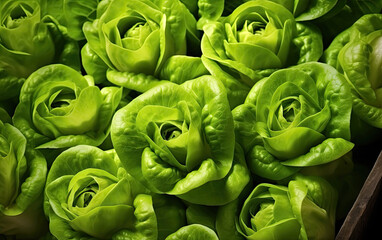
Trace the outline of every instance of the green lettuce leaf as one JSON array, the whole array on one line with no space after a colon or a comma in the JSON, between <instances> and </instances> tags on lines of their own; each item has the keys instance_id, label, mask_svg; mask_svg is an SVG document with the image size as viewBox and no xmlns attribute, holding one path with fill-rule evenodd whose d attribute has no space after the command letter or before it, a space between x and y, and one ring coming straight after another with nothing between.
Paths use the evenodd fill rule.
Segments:
<instances>
[{"instance_id":1,"label":"green lettuce leaf","mask_svg":"<svg viewBox=\"0 0 382 240\"><path fill-rule=\"evenodd\" d=\"M236 198L249 180L249 175L244 158L244 154L240 146L235 148L234 133L232 116L223 85L216 79L210 76L205 76L187 82L182 85L177 85L170 83L153 88L134 99L128 105L117 111L112 123L111 135L113 144L127 171L154 192L175 195L191 203L207 205L222 205Z\"/></svg>"}]
</instances>

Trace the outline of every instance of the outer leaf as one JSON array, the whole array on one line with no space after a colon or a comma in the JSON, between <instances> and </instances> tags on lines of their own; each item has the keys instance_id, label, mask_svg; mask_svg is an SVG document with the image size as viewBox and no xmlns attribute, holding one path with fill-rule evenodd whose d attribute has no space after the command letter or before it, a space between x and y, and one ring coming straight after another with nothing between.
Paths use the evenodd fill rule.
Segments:
<instances>
[{"instance_id":1,"label":"outer leaf","mask_svg":"<svg viewBox=\"0 0 382 240\"><path fill-rule=\"evenodd\" d=\"M82 64L87 74L92 76L93 77L96 84L99 84L106 81L106 74L108 67L96 53L90 48L89 44L85 44L81 51Z\"/></svg>"},{"instance_id":2,"label":"outer leaf","mask_svg":"<svg viewBox=\"0 0 382 240\"><path fill-rule=\"evenodd\" d=\"M13 76L9 75L4 69L0 69L0 89L2 89L0 100L3 100L11 98L19 95L20 90L25 80L24 78L20 78Z\"/></svg>"},{"instance_id":3,"label":"outer leaf","mask_svg":"<svg viewBox=\"0 0 382 240\"><path fill-rule=\"evenodd\" d=\"M294 174L301 169L294 167L285 165L273 156L261 146L257 145L252 150L247 157L248 166L252 173L264 178L274 180L281 180L286 178Z\"/></svg>"},{"instance_id":4,"label":"outer leaf","mask_svg":"<svg viewBox=\"0 0 382 240\"><path fill-rule=\"evenodd\" d=\"M185 239L196 239L217 240L219 239L214 231L209 228L199 224L192 224L194 225L190 225L180 228L179 230L172 234L167 237L166 240Z\"/></svg>"},{"instance_id":5,"label":"outer leaf","mask_svg":"<svg viewBox=\"0 0 382 240\"><path fill-rule=\"evenodd\" d=\"M189 206L188 206L186 211L187 221L188 225L195 224L200 224L205 226L213 230L215 230L216 212L216 208L200 205L193 204Z\"/></svg>"},{"instance_id":6,"label":"outer leaf","mask_svg":"<svg viewBox=\"0 0 382 240\"><path fill-rule=\"evenodd\" d=\"M318 61L323 53L323 49L322 36L320 30L312 24L304 23L297 23L297 37L293 39L295 45L300 51L299 55L298 64L309 62Z\"/></svg>"},{"instance_id":7,"label":"outer leaf","mask_svg":"<svg viewBox=\"0 0 382 240\"><path fill-rule=\"evenodd\" d=\"M202 27L208 23L208 22L217 20L222 14L224 9L224 1L220 0L200 0L202 1L198 1L198 6L199 10L198 13L200 17L199 21L198 19L197 28L200 30L204 28Z\"/></svg>"},{"instance_id":8,"label":"outer leaf","mask_svg":"<svg viewBox=\"0 0 382 240\"><path fill-rule=\"evenodd\" d=\"M97 7L101 0L83 1L63 0L63 12L64 18L67 24L68 32L69 36L76 40L80 40L84 39L84 35L82 31L82 27L85 21L93 21L97 17L96 10L97 12Z\"/></svg>"},{"instance_id":9,"label":"outer leaf","mask_svg":"<svg viewBox=\"0 0 382 240\"><path fill-rule=\"evenodd\" d=\"M171 57L170 57L161 70L160 79L166 79L177 84L181 84L188 80L194 79L203 75L208 75L208 71L203 64L200 58L196 57L192 57L180 55L176 55Z\"/></svg>"},{"instance_id":10,"label":"outer leaf","mask_svg":"<svg viewBox=\"0 0 382 240\"><path fill-rule=\"evenodd\" d=\"M42 193L45 185L47 170L47 164L43 155L39 152L29 147L25 138L20 131L8 123L3 124L0 120L0 166L2 170L0 174L0 234L4 234L7 236L14 236L18 238L27 239L38 238L46 232L47 223L42 211Z\"/></svg>"},{"instance_id":11,"label":"outer leaf","mask_svg":"<svg viewBox=\"0 0 382 240\"><path fill-rule=\"evenodd\" d=\"M47 168L45 158L37 151L27 148L27 143L25 138L19 130L7 123L3 126L1 122L1 133L5 138L2 139L2 150L5 156L1 161L4 171L1 175L2 182L6 184L10 181L14 181L14 184L7 186L2 187L2 199L0 207L1 214L12 216L18 215L24 212L41 194L45 183ZM11 202L3 202L3 198L8 196L7 189L9 186L13 187L14 195L10 198ZM9 149L4 148L5 141L6 141Z\"/></svg>"}]
</instances>

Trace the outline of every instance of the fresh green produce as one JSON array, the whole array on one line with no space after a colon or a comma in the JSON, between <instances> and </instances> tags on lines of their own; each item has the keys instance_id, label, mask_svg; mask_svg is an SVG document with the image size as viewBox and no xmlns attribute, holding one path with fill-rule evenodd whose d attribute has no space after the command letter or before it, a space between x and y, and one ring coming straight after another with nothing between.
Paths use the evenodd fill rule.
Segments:
<instances>
[{"instance_id":1,"label":"fresh green produce","mask_svg":"<svg viewBox=\"0 0 382 240\"><path fill-rule=\"evenodd\" d=\"M369 14L362 17L349 28L336 37L329 47L325 50L324 61L333 66L344 75L347 83L351 90L354 117L360 119L365 125L369 125L376 128L382 128L382 74L381 70L382 30L382 14ZM368 128L362 125L358 131L364 131ZM352 125L356 128L358 126Z\"/></svg>"},{"instance_id":2,"label":"fresh green produce","mask_svg":"<svg viewBox=\"0 0 382 240\"><path fill-rule=\"evenodd\" d=\"M125 107L117 111L113 119L111 133L113 145L127 171L154 192L175 195L191 203L207 205L222 205L236 198L249 180L249 173L245 163L243 152L239 146L235 147L233 121L224 87L218 80L210 76L206 76L178 85L170 83L152 89L134 99Z\"/></svg>"},{"instance_id":3,"label":"fresh green produce","mask_svg":"<svg viewBox=\"0 0 382 240\"><path fill-rule=\"evenodd\" d=\"M243 147L246 153L246 158L250 169L255 174L268 179L280 180L290 176L304 168L308 168L316 166L325 166L329 163L337 160L338 164L346 160L343 156L353 149L354 144L350 142L350 125L351 101L350 91L342 75L330 66L320 63L306 63L287 69L279 70L270 76L259 81L251 90L244 103L233 110L237 140ZM318 168L316 174L326 174L327 170ZM329 165L330 168L337 165Z\"/></svg>"},{"instance_id":4,"label":"fresh green produce","mask_svg":"<svg viewBox=\"0 0 382 240\"><path fill-rule=\"evenodd\" d=\"M366 14L375 13L381 13L382 7L382 0L349 0L345 1L346 5L339 9L338 10L339 3L337 7L326 15L315 22L318 27L323 30L322 32L324 45L325 47L329 46L333 39L343 31L350 27L357 20L361 17Z\"/></svg>"},{"instance_id":5,"label":"fresh green produce","mask_svg":"<svg viewBox=\"0 0 382 240\"><path fill-rule=\"evenodd\" d=\"M80 62L78 54L78 46L76 42L68 37L66 28L58 24L56 20L50 16L42 16L40 5L37 1L19 0L4 0L0 5L0 100L18 96L21 87L25 79L34 71L43 66L53 63L62 63L80 70Z\"/></svg>"},{"instance_id":6,"label":"fresh green produce","mask_svg":"<svg viewBox=\"0 0 382 240\"><path fill-rule=\"evenodd\" d=\"M199 0L198 2L197 0L198 6L198 13L200 17L197 24L197 28L201 30L202 30L204 25L211 21L215 21L219 19L219 18L222 14L224 10L224 5L226 1L222 0ZM234 2L236 1L231 1Z\"/></svg>"},{"instance_id":7,"label":"fresh green produce","mask_svg":"<svg viewBox=\"0 0 382 240\"><path fill-rule=\"evenodd\" d=\"M185 224L185 210L182 203L177 199L162 195L152 196L150 192L129 175L121 166L118 158L113 150L105 152L93 146L79 145L65 151L57 157L50 170L47 178L46 191L47 202L44 209L49 214L51 233L58 239L162 239Z\"/></svg>"},{"instance_id":8,"label":"fresh green produce","mask_svg":"<svg viewBox=\"0 0 382 240\"><path fill-rule=\"evenodd\" d=\"M83 24L88 21L93 21L101 15L107 6L110 1L108 0L60 0L63 1L63 10L65 22L67 27L69 36L77 40L82 40L85 38L84 34L82 30Z\"/></svg>"},{"instance_id":9,"label":"fresh green produce","mask_svg":"<svg viewBox=\"0 0 382 240\"><path fill-rule=\"evenodd\" d=\"M335 213L337 201L337 193L328 182L318 177L306 176L297 176L289 182L287 187L280 185L275 185L267 183L261 183L254 189L238 210L239 212L236 229L245 239L301 239L305 240L310 239L334 239L335 231L334 225L335 221ZM219 234L220 239L233 239L227 237Z\"/></svg>"},{"instance_id":10,"label":"fresh green produce","mask_svg":"<svg viewBox=\"0 0 382 240\"><path fill-rule=\"evenodd\" d=\"M211 74L219 78L226 86L231 106L234 107L243 102L248 91L257 81L278 69L293 65L311 61L316 61L321 57L323 45L321 35L318 29L312 25L297 23L291 13L283 6L270 1L260 0L247 2L239 6L228 17L222 17L219 21L211 22L203 27L204 33L201 44L203 54L202 58L203 62Z\"/></svg>"},{"instance_id":11,"label":"fresh green produce","mask_svg":"<svg viewBox=\"0 0 382 240\"><path fill-rule=\"evenodd\" d=\"M382 40L382 0L94 0L0 0L0 240L84 240L88 239L135 240L209 239L213 240L276 239L335 239L336 234L357 196L374 159L380 150L382 137Z\"/></svg>"},{"instance_id":12,"label":"fresh green produce","mask_svg":"<svg viewBox=\"0 0 382 240\"><path fill-rule=\"evenodd\" d=\"M319 1L309 0L268 0L282 5L286 8L293 14L297 21L309 21L321 18L327 15L333 15L341 9L345 4L347 0L335 0L327 1L323 0ZM249 1L258 1L256 0L246 0Z\"/></svg>"},{"instance_id":13,"label":"fresh green produce","mask_svg":"<svg viewBox=\"0 0 382 240\"><path fill-rule=\"evenodd\" d=\"M25 135L29 142L33 147L44 148L66 148L81 144L85 144L98 146L108 137L112 117L121 99L122 89L115 87L106 87L100 90L94 83L91 76L83 76L78 72L67 66L59 64L55 64L43 67L33 73L26 81L21 90L20 97L20 101L16 109L13 119L15 126Z\"/></svg>"},{"instance_id":14,"label":"fresh green produce","mask_svg":"<svg viewBox=\"0 0 382 240\"><path fill-rule=\"evenodd\" d=\"M99 58L95 64L91 61L86 61L84 65L86 71L90 74L96 71L103 62L104 70L110 68L110 72L107 75L108 80L114 84L138 91L143 92L161 83L160 78L162 69L166 67L166 63L170 60L172 56L181 55L186 55L188 48L192 49L192 44L199 45L198 33L195 28L196 20L184 5L178 0L162 1L136 0L130 1L116 0L111 2L101 17L93 22L85 22L83 29L84 33L89 45L84 47L89 48L82 51L82 57L86 59L94 55ZM104 71L98 73L94 76L97 82L102 82L106 75ZM188 66L182 62L189 60L194 62L194 58L190 57L174 61L183 67ZM119 77L122 72L122 81Z\"/></svg>"},{"instance_id":15,"label":"fresh green produce","mask_svg":"<svg viewBox=\"0 0 382 240\"><path fill-rule=\"evenodd\" d=\"M189 225L181 228L174 233L170 235L165 239L168 240L201 240L199 239L208 240L217 240L219 239L215 232L209 228L205 226L197 224L192 224L194 225Z\"/></svg>"},{"instance_id":16,"label":"fresh green produce","mask_svg":"<svg viewBox=\"0 0 382 240\"><path fill-rule=\"evenodd\" d=\"M14 235L21 239L31 239L36 238L46 231L46 221L43 215L42 204L43 191L45 184L45 180L47 173L47 164L45 158L39 151L27 146L27 140L20 131L9 123L0 121L0 234Z\"/></svg>"},{"instance_id":17,"label":"fresh green produce","mask_svg":"<svg viewBox=\"0 0 382 240\"><path fill-rule=\"evenodd\" d=\"M244 0L233 0L229 1L219 0L181 0L193 15L197 17L198 21L197 26L198 29L202 30L204 25L211 21L217 20L221 16L226 16L230 14L233 10L244 2Z\"/></svg>"}]
</instances>

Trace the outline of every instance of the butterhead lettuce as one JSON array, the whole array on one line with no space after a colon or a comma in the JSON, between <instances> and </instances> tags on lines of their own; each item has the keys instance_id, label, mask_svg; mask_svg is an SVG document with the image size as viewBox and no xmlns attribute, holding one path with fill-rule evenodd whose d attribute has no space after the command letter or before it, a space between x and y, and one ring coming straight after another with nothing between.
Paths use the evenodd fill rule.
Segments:
<instances>
[{"instance_id":1,"label":"butterhead lettuce","mask_svg":"<svg viewBox=\"0 0 382 240\"><path fill-rule=\"evenodd\" d=\"M33 147L46 148L53 148L57 149L70 147L80 144L87 144L97 146L101 144L108 136L111 120L116 109L120 101L122 93L122 89L115 87L106 87L101 89L94 85L93 79L88 76L83 76L75 70L65 65L59 64L55 64L43 67L33 73L26 81L22 88L20 95L20 101L16 109L13 119L14 123L26 137Z\"/></svg>"},{"instance_id":2,"label":"butterhead lettuce","mask_svg":"<svg viewBox=\"0 0 382 240\"><path fill-rule=\"evenodd\" d=\"M277 71L270 76L258 82L251 90L244 103L233 110L237 140L244 148L249 167L253 173L267 179L280 180L289 176L305 168L324 166L334 167L338 164L327 164L334 161L338 163L349 160L345 155L353 148L354 144L350 142L350 115L352 109L350 91L342 75L331 66L321 63L304 63L290 68ZM328 169L316 172L326 173Z\"/></svg>"},{"instance_id":3,"label":"butterhead lettuce","mask_svg":"<svg viewBox=\"0 0 382 240\"><path fill-rule=\"evenodd\" d=\"M227 90L231 105L234 107L243 102L245 97L249 90L257 81L278 69L301 63L318 60L322 53L322 41L320 31L313 26L305 24L297 23L291 12L281 5L270 1L261 0L257 1L250 1L240 5L228 16L222 17L203 26L204 34L201 41L202 57L203 62L212 75L216 76L224 83Z\"/></svg>"},{"instance_id":4,"label":"butterhead lettuce","mask_svg":"<svg viewBox=\"0 0 382 240\"><path fill-rule=\"evenodd\" d=\"M382 14L368 14L359 19L348 29L339 34L325 51L323 60L334 67L345 76L346 82L351 91L353 110L353 120L352 128L355 136L362 135L363 131L368 133L367 139L377 131L382 128L382 98L381 61L382 37ZM375 129L367 131L368 125Z\"/></svg>"},{"instance_id":5,"label":"butterhead lettuce","mask_svg":"<svg viewBox=\"0 0 382 240\"><path fill-rule=\"evenodd\" d=\"M114 151L110 150L105 152L95 147L80 145L69 149L60 154L54 162L48 175L46 187L46 197L45 210L49 217L50 221L49 227L52 234L58 239L162 239L182 226L185 222L185 215L182 203L177 199L166 196L152 196L149 191L128 174L120 166L120 162Z\"/></svg>"},{"instance_id":6,"label":"butterhead lettuce","mask_svg":"<svg viewBox=\"0 0 382 240\"><path fill-rule=\"evenodd\" d=\"M192 45L196 43L197 49L199 44L198 33L196 30L196 20L183 3L178 0L165 1L161 0L154 1L142 0L125 1L121 0L115 0L110 2L107 8L100 17L92 22L85 22L83 29L84 33L89 45L90 50L82 51L82 55L86 58L89 53L97 55L111 72L107 74L107 79L114 84L138 91L143 92L160 83L159 79L161 71L168 59L175 55L186 55L188 48L193 49ZM95 67L90 60L84 66L86 71L93 72ZM105 71L103 75L97 74L99 81L106 77ZM118 77L119 73L123 73L122 80Z\"/></svg>"},{"instance_id":7,"label":"butterhead lettuce","mask_svg":"<svg viewBox=\"0 0 382 240\"><path fill-rule=\"evenodd\" d=\"M297 176L285 186L262 183L257 185L242 205L238 218L237 231L247 239L284 239L333 239L335 231L334 227L335 219L335 212L337 201L337 193L329 183L321 178L308 176Z\"/></svg>"},{"instance_id":8,"label":"butterhead lettuce","mask_svg":"<svg viewBox=\"0 0 382 240\"><path fill-rule=\"evenodd\" d=\"M0 92L0 99L6 99L17 96L24 81L32 72L43 66L54 63L63 63L76 69L80 69L80 62L78 52L79 48L76 42L68 37L66 28L62 26L51 16L43 16L40 7L39 1L33 1L21 0L13 1L6 0L0 7Z\"/></svg>"},{"instance_id":9,"label":"butterhead lettuce","mask_svg":"<svg viewBox=\"0 0 382 240\"><path fill-rule=\"evenodd\" d=\"M224 87L219 81L210 76L205 76L187 82L181 85L170 83L154 88L144 93L133 100L126 106L117 111L113 119L111 134L113 144L120 159L127 171L154 192L175 195L191 203L207 205L221 205L233 200L238 196L249 180L249 173L246 167L243 152L240 146L235 148L233 121Z\"/></svg>"},{"instance_id":10,"label":"butterhead lettuce","mask_svg":"<svg viewBox=\"0 0 382 240\"><path fill-rule=\"evenodd\" d=\"M40 237L46 230L47 224L42 211L42 203L43 191L45 184L47 172L47 164L43 155L37 150L35 150L27 145L27 140L20 131L9 123L4 123L0 121L0 213L0 234L12 236L16 236L21 239L31 239Z\"/></svg>"}]
</instances>

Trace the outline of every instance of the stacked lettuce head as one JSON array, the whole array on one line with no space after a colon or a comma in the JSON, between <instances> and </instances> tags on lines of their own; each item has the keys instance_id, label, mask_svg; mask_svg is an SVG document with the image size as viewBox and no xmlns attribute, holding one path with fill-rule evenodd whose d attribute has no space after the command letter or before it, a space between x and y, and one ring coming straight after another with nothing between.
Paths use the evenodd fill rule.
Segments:
<instances>
[{"instance_id":1,"label":"stacked lettuce head","mask_svg":"<svg viewBox=\"0 0 382 240\"><path fill-rule=\"evenodd\" d=\"M363 156L379 151L382 132L382 0L23 0L0 0L0 239L79 240L107 239L112 240L282 240L335 239L336 224L343 220L357 196L367 174Z\"/></svg>"},{"instance_id":2,"label":"stacked lettuce head","mask_svg":"<svg viewBox=\"0 0 382 240\"><path fill-rule=\"evenodd\" d=\"M27 140L20 131L9 123L0 121L0 214L0 234L15 236L20 239L35 239L45 232L47 224L43 214L42 207L43 191L47 173L47 164L45 158L40 152L28 146Z\"/></svg>"},{"instance_id":3,"label":"stacked lettuce head","mask_svg":"<svg viewBox=\"0 0 382 240\"><path fill-rule=\"evenodd\" d=\"M270 76L259 81L251 90L244 103L233 110L237 140L243 147L246 153L246 157L249 167L253 173L264 178L275 180L280 180L288 177L301 170L310 171L315 174L322 175L339 174L336 169L346 170L341 166L348 166L348 171L351 167L348 155L354 145L350 140L350 116L352 107L350 91L342 75L329 65L318 63L306 63L293 67L277 71Z\"/></svg>"},{"instance_id":4,"label":"stacked lettuce head","mask_svg":"<svg viewBox=\"0 0 382 240\"><path fill-rule=\"evenodd\" d=\"M48 174L46 188L46 199L44 209L50 220L49 227L52 234L58 239L148 239L153 240L162 239L185 224L185 213L183 205L178 199L162 195L153 195L126 172L121 166L118 158L113 150L103 151L93 146L79 145L65 151L57 157Z\"/></svg>"},{"instance_id":5,"label":"stacked lettuce head","mask_svg":"<svg viewBox=\"0 0 382 240\"><path fill-rule=\"evenodd\" d=\"M43 66L53 63L63 63L69 66L80 69L80 62L78 54L79 49L76 41L68 37L66 28L62 26L52 17L48 15L42 16L41 8L38 1L20 0L7 0L0 4L0 100L2 100L18 96L21 87L25 79L34 71Z\"/></svg>"},{"instance_id":6,"label":"stacked lettuce head","mask_svg":"<svg viewBox=\"0 0 382 240\"><path fill-rule=\"evenodd\" d=\"M375 133L375 128L382 129L382 63L381 59L382 43L382 14L369 14L362 17L353 24L353 26L343 32L335 38L324 54L324 61L333 66L345 76L347 84L351 89L354 116L353 119L355 134L365 132L368 126L373 127ZM363 124L355 124L360 122Z\"/></svg>"},{"instance_id":7,"label":"stacked lettuce head","mask_svg":"<svg viewBox=\"0 0 382 240\"><path fill-rule=\"evenodd\" d=\"M235 147L234 127L233 120L224 86L216 79L210 76L204 76L180 85L169 83L152 89L137 97L126 106L117 111L113 119L111 132L112 142L125 169L153 192L174 195L191 203L216 206L225 204L235 199L249 181L249 172L246 166L243 152L240 146Z\"/></svg>"},{"instance_id":8,"label":"stacked lettuce head","mask_svg":"<svg viewBox=\"0 0 382 240\"><path fill-rule=\"evenodd\" d=\"M291 12L283 6L271 1L260 0L247 2L237 7L228 17L222 17L215 21L211 21L203 26L204 33L201 44L203 54L202 58L203 62L212 75L216 76L223 81L227 89L231 105L236 106L244 101L244 99L249 90L257 81L278 69L301 63L318 60L322 53L322 41L320 31L313 26L308 24L297 23Z\"/></svg>"},{"instance_id":9,"label":"stacked lettuce head","mask_svg":"<svg viewBox=\"0 0 382 240\"><path fill-rule=\"evenodd\" d=\"M238 223L235 229L246 239L269 239L286 240L301 239L305 240L312 239L334 239L335 231L334 225L335 221L335 213L337 201L337 193L328 182L318 177L297 176L285 186L276 185L264 183L260 184L252 191L239 210Z\"/></svg>"},{"instance_id":10,"label":"stacked lettuce head","mask_svg":"<svg viewBox=\"0 0 382 240\"><path fill-rule=\"evenodd\" d=\"M105 81L107 68L111 70L107 73L107 79L113 83L136 91L143 92L160 83L159 78L164 78L162 72L170 58L175 56L174 60L169 63L172 68L172 64L185 66L184 61L195 62L194 58L175 57L179 55L186 55L188 50L197 50L199 46L198 32L196 30L196 20L180 0L157 0L153 1L143 0L126 1L122 0L117 0L110 2L100 18L92 22L85 22L83 29L88 44L82 49L82 56L85 70L96 79L96 83ZM169 75L165 80L171 80Z\"/></svg>"},{"instance_id":11,"label":"stacked lettuce head","mask_svg":"<svg viewBox=\"0 0 382 240\"><path fill-rule=\"evenodd\" d=\"M59 64L53 64L41 68L33 73L26 81L21 90L20 97L20 101L16 109L13 119L15 124L26 137L33 147L58 149L61 148L66 148L80 144L86 144L96 146L100 145L108 136L112 117L121 99L122 89L115 87L105 87L101 89L95 85L91 76L83 76L75 70L65 65Z\"/></svg>"},{"instance_id":12,"label":"stacked lettuce head","mask_svg":"<svg viewBox=\"0 0 382 240\"><path fill-rule=\"evenodd\" d=\"M316 20L322 18L324 19L334 15L338 12L345 6L346 0L317 1L315 0L302 0L304 1L298 0L268 0L270 1L281 4L289 10L299 22ZM366 5L369 3L363 4L362 2L368 2L366 1L351 0L350 2L361 2L359 5ZM248 1L258 1L256 0L245 0Z\"/></svg>"}]
</instances>

